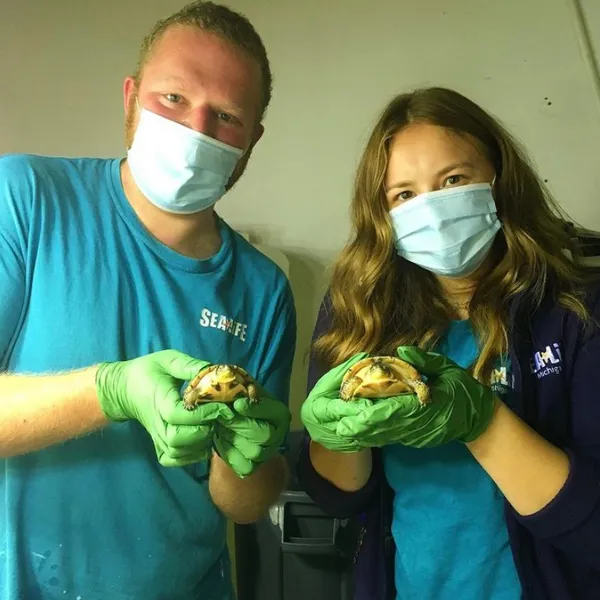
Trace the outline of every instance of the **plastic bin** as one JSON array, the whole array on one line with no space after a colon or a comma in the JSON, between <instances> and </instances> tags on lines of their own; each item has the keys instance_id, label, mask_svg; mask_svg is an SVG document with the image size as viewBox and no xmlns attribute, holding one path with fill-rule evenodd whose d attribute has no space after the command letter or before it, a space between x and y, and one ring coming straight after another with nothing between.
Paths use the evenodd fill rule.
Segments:
<instances>
[{"instance_id":1,"label":"plastic bin","mask_svg":"<svg viewBox=\"0 0 600 600\"><path fill-rule=\"evenodd\" d=\"M270 510L268 516L252 525L235 525L236 583L238 600L351 600L353 596L352 572L353 558L360 527L357 521L336 519L328 516L300 489L294 475L296 458L300 447L302 432L291 432L289 439L288 460L292 474L290 484Z\"/></svg>"}]
</instances>

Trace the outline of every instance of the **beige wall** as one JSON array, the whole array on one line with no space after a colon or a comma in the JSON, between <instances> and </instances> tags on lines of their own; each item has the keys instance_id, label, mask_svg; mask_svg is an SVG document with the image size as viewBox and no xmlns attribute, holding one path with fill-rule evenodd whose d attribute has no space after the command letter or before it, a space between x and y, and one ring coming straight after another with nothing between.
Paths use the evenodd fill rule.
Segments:
<instances>
[{"instance_id":1,"label":"beige wall","mask_svg":"<svg viewBox=\"0 0 600 600\"><path fill-rule=\"evenodd\" d=\"M380 0L231 0L230 5L246 13L264 37L275 72L275 92L266 123L266 134L256 149L245 178L218 207L231 224L288 253L299 314L300 338L294 378L293 404L296 410L303 396L306 347L326 277L325 270L348 235L347 210L354 169L367 131L391 95L418 85L439 84L456 87L502 118L526 145L561 203L579 222L600 229L597 191L600 187L600 102L574 19L573 0L422 0L415 2ZM101 3L66 0L11 2L3 1L0 36L0 152L26 152L71 155L117 155L122 153L122 78L133 69L141 36L156 19L180 7L177 0L105 0ZM582 4L596 48L600 51L600 2L584 0Z\"/></svg>"}]
</instances>

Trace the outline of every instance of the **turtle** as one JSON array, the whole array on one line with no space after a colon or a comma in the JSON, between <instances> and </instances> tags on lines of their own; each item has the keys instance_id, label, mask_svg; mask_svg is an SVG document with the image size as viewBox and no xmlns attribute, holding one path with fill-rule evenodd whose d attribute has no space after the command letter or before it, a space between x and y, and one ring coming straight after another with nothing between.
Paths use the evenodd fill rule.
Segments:
<instances>
[{"instance_id":1,"label":"turtle","mask_svg":"<svg viewBox=\"0 0 600 600\"><path fill-rule=\"evenodd\" d=\"M430 399L429 389L422 379L418 371L411 365L400 358L389 356L373 356L362 359L350 367L344 375L340 389L340 398L345 401L350 401L357 397L368 398L384 398L406 393L415 393L421 405L425 405Z\"/></svg>"},{"instance_id":2,"label":"turtle","mask_svg":"<svg viewBox=\"0 0 600 600\"><path fill-rule=\"evenodd\" d=\"M231 403L241 397L248 397L251 403L255 403L259 401L258 387L253 377L240 366L229 364L213 364L203 367L190 382L183 394L182 399L184 407L188 410L193 410L198 404L206 402L220 402Z\"/></svg>"}]
</instances>

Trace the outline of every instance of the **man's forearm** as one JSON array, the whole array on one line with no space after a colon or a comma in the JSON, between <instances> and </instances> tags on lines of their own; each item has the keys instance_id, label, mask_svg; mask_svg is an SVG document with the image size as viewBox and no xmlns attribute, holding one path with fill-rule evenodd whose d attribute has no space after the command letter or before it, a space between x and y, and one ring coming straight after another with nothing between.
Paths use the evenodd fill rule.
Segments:
<instances>
[{"instance_id":1,"label":"man's forearm","mask_svg":"<svg viewBox=\"0 0 600 600\"><path fill-rule=\"evenodd\" d=\"M281 456L276 456L260 466L255 472L243 479L239 478L235 473L217 454L213 453L209 483L209 489L213 501L226 517L239 524L246 524L254 522L263 516L270 506L274 504L287 484L289 474L285 459Z\"/></svg>"},{"instance_id":2,"label":"man's forearm","mask_svg":"<svg viewBox=\"0 0 600 600\"><path fill-rule=\"evenodd\" d=\"M85 369L62 374L50 375L18 375L4 374L0 375L0 457L4 458L31 452L84 435L104 426L108 423L101 410L96 393L95 381L96 367L90 367Z\"/></svg>"}]
</instances>

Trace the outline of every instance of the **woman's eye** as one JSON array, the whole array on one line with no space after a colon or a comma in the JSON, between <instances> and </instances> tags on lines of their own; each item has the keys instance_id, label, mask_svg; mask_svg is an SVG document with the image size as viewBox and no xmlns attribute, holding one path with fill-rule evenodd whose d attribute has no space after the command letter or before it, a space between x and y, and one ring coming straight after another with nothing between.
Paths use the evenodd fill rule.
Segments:
<instances>
[{"instance_id":1,"label":"woman's eye","mask_svg":"<svg viewBox=\"0 0 600 600\"><path fill-rule=\"evenodd\" d=\"M462 179L462 175L455 175L448 177L446 180L446 185L455 185L459 183Z\"/></svg>"},{"instance_id":2,"label":"woman's eye","mask_svg":"<svg viewBox=\"0 0 600 600\"><path fill-rule=\"evenodd\" d=\"M178 94L174 94L170 93L165 95L166 99L170 102L175 103L179 103L181 100L181 96Z\"/></svg>"},{"instance_id":3,"label":"woman's eye","mask_svg":"<svg viewBox=\"0 0 600 600\"><path fill-rule=\"evenodd\" d=\"M413 197L413 192L409 191L404 191L399 194L398 193L397 199L403 200L407 200Z\"/></svg>"}]
</instances>

